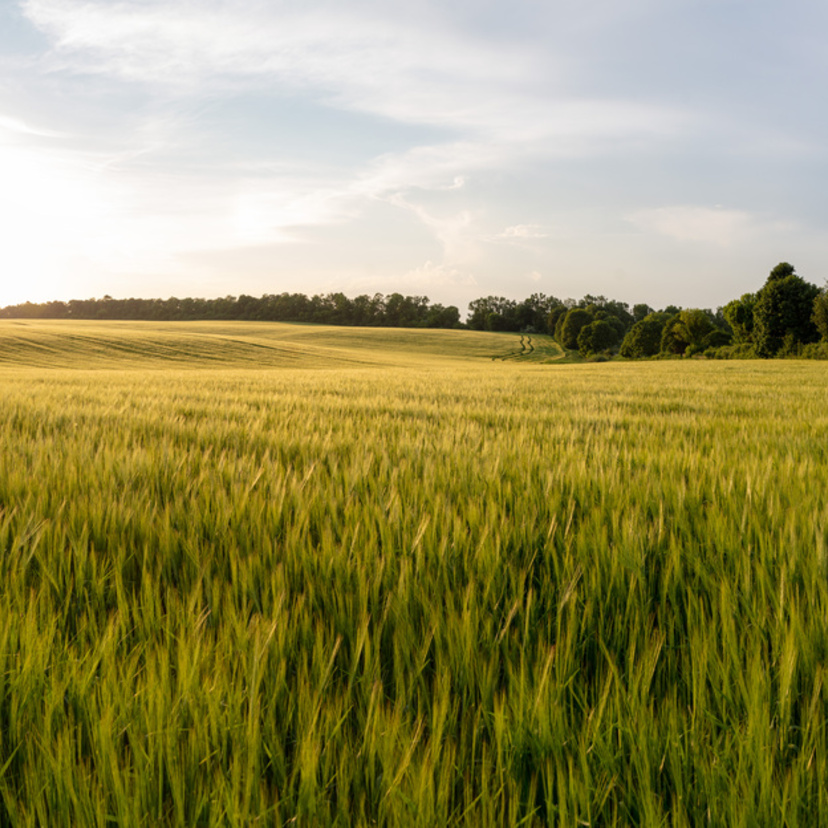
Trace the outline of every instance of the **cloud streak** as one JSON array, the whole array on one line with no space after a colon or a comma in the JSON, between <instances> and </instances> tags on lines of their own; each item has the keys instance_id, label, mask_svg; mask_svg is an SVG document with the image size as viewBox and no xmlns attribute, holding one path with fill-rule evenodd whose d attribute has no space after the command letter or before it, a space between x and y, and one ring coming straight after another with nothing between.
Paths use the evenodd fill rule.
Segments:
<instances>
[{"instance_id":1,"label":"cloud streak","mask_svg":"<svg viewBox=\"0 0 828 828\"><path fill-rule=\"evenodd\" d=\"M382 14L380 7L306 5L300 8L279 4L203 0L198 6L179 0L128 2L57 0L26 0L22 7L29 20L54 40L52 62L65 68L163 88L178 95L230 94L244 86L286 94L311 93L327 105L364 112L406 123L436 125L506 142L551 142L550 152L582 152L593 139L627 139L649 135L659 138L675 133L687 116L676 109L620 99L573 99L566 94L562 66L544 50L523 48L435 25L435 20L412 21Z\"/></svg>"}]
</instances>

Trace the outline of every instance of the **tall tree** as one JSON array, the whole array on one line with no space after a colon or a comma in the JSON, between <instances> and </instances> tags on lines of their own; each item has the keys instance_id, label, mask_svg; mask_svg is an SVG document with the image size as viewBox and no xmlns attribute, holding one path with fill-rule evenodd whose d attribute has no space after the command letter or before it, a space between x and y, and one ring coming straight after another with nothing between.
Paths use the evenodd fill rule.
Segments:
<instances>
[{"instance_id":1,"label":"tall tree","mask_svg":"<svg viewBox=\"0 0 828 828\"><path fill-rule=\"evenodd\" d=\"M819 293L819 289L795 274L793 267L787 263L781 263L771 271L764 286L759 292L754 309L754 339L757 355L769 358L783 352L793 352L797 346L819 340L819 333L813 319L814 302Z\"/></svg>"},{"instance_id":2,"label":"tall tree","mask_svg":"<svg viewBox=\"0 0 828 828\"><path fill-rule=\"evenodd\" d=\"M578 348L578 337L582 329L593 321L592 315L586 308L572 308L567 313L562 325L559 341L564 348L570 349L574 349Z\"/></svg>"}]
</instances>

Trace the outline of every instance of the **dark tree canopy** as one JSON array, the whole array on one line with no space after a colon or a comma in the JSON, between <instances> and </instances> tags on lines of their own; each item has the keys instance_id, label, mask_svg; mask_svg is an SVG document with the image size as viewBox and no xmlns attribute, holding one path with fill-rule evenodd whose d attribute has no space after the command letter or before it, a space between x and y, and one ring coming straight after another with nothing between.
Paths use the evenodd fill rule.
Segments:
<instances>
[{"instance_id":1,"label":"dark tree canopy","mask_svg":"<svg viewBox=\"0 0 828 828\"><path fill-rule=\"evenodd\" d=\"M635 322L639 322L655 311L648 304L642 303L638 304L635 304L632 309L632 315Z\"/></svg>"},{"instance_id":2,"label":"dark tree canopy","mask_svg":"<svg viewBox=\"0 0 828 828\"><path fill-rule=\"evenodd\" d=\"M620 354L627 358L644 358L654 356L660 352L662 334L665 324L671 315L664 313L651 313L634 324L625 336L620 349Z\"/></svg>"},{"instance_id":3,"label":"dark tree canopy","mask_svg":"<svg viewBox=\"0 0 828 828\"><path fill-rule=\"evenodd\" d=\"M794 273L792 267L786 263L782 263L772 270L764 286L759 292L754 308L754 325L753 338L758 356L771 357L783 352L793 353L798 346L817 341L819 333L813 319L814 304L820 290Z\"/></svg>"},{"instance_id":4,"label":"dark tree canopy","mask_svg":"<svg viewBox=\"0 0 828 828\"><path fill-rule=\"evenodd\" d=\"M768 278L768 282L784 279L795 274L795 268L789 262L781 262L770 271Z\"/></svg>"},{"instance_id":5,"label":"dark tree canopy","mask_svg":"<svg viewBox=\"0 0 828 828\"><path fill-rule=\"evenodd\" d=\"M577 338L578 352L585 356L592 354L597 354L610 350L618 341L619 337L616 329L605 319L596 319L583 327Z\"/></svg>"},{"instance_id":6,"label":"dark tree canopy","mask_svg":"<svg viewBox=\"0 0 828 828\"><path fill-rule=\"evenodd\" d=\"M259 298L243 294L238 297L230 296L213 299L192 298L146 299L131 298L118 300L106 295L103 299L76 300L38 304L27 303L0 309L0 317L177 321L200 320L235 320L301 322L341 325L404 327L456 327L460 325L460 313L456 307L430 303L425 296L406 296L396 293L386 296L380 294L358 296L352 299L340 292L308 297L303 294L266 294Z\"/></svg>"},{"instance_id":7,"label":"dark tree canopy","mask_svg":"<svg viewBox=\"0 0 828 828\"><path fill-rule=\"evenodd\" d=\"M584 308L574 308L569 310L564 318L561 330L560 343L564 348L571 349L578 349L578 337L582 329L592 321L592 315Z\"/></svg>"}]
</instances>

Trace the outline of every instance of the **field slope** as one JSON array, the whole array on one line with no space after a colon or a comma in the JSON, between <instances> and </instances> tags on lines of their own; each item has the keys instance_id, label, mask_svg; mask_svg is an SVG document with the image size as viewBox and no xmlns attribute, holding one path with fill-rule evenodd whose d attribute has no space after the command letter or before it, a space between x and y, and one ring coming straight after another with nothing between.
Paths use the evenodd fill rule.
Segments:
<instances>
[{"instance_id":1,"label":"field slope","mask_svg":"<svg viewBox=\"0 0 828 828\"><path fill-rule=\"evenodd\" d=\"M173 323L129 322L1 321L0 326L0 365L35 367L102 368L276 368L329 368L410 364L421 359L540 361L558 357L562 353L554 341L545 336L441 330L368 328L357 328L260 322L193 322Z\"/></svg>"}]
</instances>

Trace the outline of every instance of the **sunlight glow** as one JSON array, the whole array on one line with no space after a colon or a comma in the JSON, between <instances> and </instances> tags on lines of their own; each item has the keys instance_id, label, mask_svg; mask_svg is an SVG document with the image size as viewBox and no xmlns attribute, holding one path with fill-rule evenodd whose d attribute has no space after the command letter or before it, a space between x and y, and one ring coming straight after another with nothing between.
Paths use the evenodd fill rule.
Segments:
<instances>
[{"instance_id":1,"label":"sunlight glow","mask_svg":"<svg viewBox=\"0 0 828 828\"><path fill-rule=\"evenodd\" d=\"M4 181L0 194L0 224L3 228L3 241L0 257L3 275L1 301L54 298L69 265L74 272L83 259L94 260L109 247L105 204L95 186L94 177L72 169L64 163L22 146L0 145L0 180Z\"/></svg>"}]
</instances>

